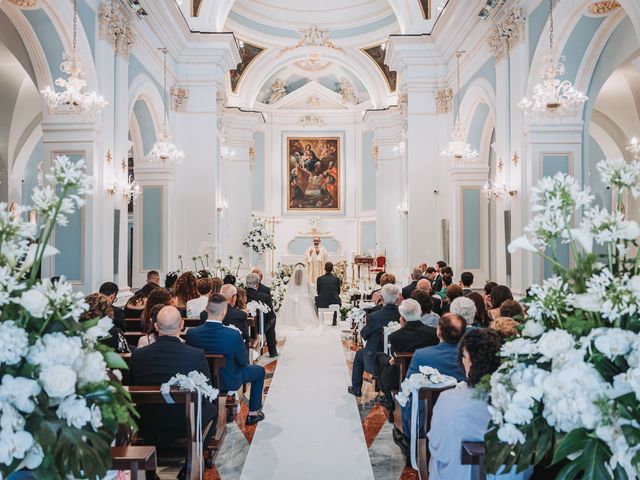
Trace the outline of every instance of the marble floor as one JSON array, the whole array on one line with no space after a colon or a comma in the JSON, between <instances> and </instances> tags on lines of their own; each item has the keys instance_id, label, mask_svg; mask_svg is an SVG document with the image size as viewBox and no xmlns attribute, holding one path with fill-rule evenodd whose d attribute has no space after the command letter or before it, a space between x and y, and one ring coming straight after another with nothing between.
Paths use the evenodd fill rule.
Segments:
<instances>
[{"instance_id":1,"label":"marble floor","mask_svg":"<svg viewBox=\"0 0 640 480\"><path fill-rule=\"evenodd\" d=\"M393 441L392 435L393 425L387 421L387 411L375 401L377 395L372 384L365 381L363 388L363 396L357 399L358 406L375 480L417 480L417 472L405 465L404 457ZM247 412L246 402L242 402L241 411L234 417L234 422L227 424L227 432L221 449L216 458L214 468L204 471L204 479L209 480L239 480L257 426L246 426L244 422ZM353 342L351 331L346 328L346 324L340 322L336 329L341 329L344 354L350 373L354 356L358 347ZM265 383L265 400L278 362L261 359L267 372ZM162 480L176 479L177 469L163 469L158 473ZM286 348L286 342L280 340L278 348L281 350ZM344 385L345 391L348 385Z\"/></svg>"}]
</instances>

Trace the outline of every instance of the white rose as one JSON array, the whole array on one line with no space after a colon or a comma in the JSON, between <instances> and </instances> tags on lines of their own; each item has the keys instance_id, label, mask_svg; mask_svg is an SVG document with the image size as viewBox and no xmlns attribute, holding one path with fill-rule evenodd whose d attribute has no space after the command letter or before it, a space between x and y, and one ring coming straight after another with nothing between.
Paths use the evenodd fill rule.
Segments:
<instances>
[{"instance_id":1,"label":"white rose","mask_svg":"<svg viewBox=\"0 0 640 480\"><path fill-rule=\"evenodd\" d=\"M511 445L518 443L525 444L525 439L524 435L515 425L508 423L504 423L498 430L497 434L500 441L507 443Z\"/></svg>"},{"instance_id":2,"label":"white rose","mask_svg":"<svg viewBox=\"0 0 640 480\"><path fill-rule=\"evenodd\" d=\"M606 356L607 358L612 359L617 356L627 355L630 351L637 340L637 336L632 332L616 328L611 329L606 329L604 333L596 337L594 343L595 348Z\"/></svg>"},{"instance_id":3,"label":"white rose","mask_svg":"<svg viewBox=\"0 0 640 480\"><path fill-rule=\"evenodd\" d=\"M12 405L5 401L2 406L2 412L0 416L0 429L5 430L23 430L25 425L25 420L16 409Z\"/></svg>"},{"instance_id":4,"label":"white rose","mask_svg":"<svg viewBox=\"0 0 640 480\"><path fill-rule=\"evenodd\" d=\"M77 374L79 386L84 386L87 384L101 382L108 379L107 372L107 366L104 360L102 353L96 351L89 353L78 358L74 365L74 368Z\"/></svg>"},{"instance_id":5,"label":"white rose","mask_svg":"<svg viewBox=\"0 0 640 480\"><path fill-rule=\"evenodd\" d=\"M94 342L98 340L109 336L109 332L113 326L113 321L108 317L103 317L98 321L97 325L90 328L84 334L85 338L92 342Z\"/></svg>"},{"instance_id":6,"label":"white rose","mask_svg":"<svg viewBox=\"0 0 640 480\"><path fill-rule=\"evenodd\" d=\"M50 334L46 334L31 347L27 357L30 363L47 366L58 365L72 366L83 351L81 338L77 336L67 336L63 333L57 332Z\"/></svg>"},{"instance_id":7,"label":"white rose","mask_svg":"<svg viewBox=\"0 0 640 480\"><path fill-rule=\"evenodd\" d=\"M573 295L571 301L577 309L579 309L592 312L596 312L600 311L602 301L600 297L596 294L590 293L585 293L583 294L577 294Z\"/></svg>"},{"instance_id":8,"label":"white rose","mask_svg":"<svg viewBox=\"0 0 640 480\"><path fill-rule=\"evenodd\" d=\"M45 391L51 398L61 398L66 397L75 393L75 387L77 379L77 376L74 370L64 365L52 365L48 366L44 366L41 371L39 377Z\"/></svg>"},{"instance_id":9,"label":"white rose","mask_svg":"<svg viewBox=\"0 0 640 480\"><path fill-rule=\"evenodd\" d=\"M502 356L510 357L514 356L523 355L529 355L537 353L538 351L537 345L529 339L519 338L515 339L505 343L502 347L500 354Z\"/></svg>"},{"instance_id":10,"label":"white rose","mask_svg":"<svg viewBox=\"0 0 640 480\"><path fill-rule=\"evenodd\" d=\"M14 365L20 362L20 359L27 354L29 344L27 332L23 328L16 326L14 321L5 321L0 324L0 364Z\"/></svg>"},{"instance_id":11,"label":"white rose","mask_svg":"<svg viewBox=\"0 0 640 480\"><path fill-rule=\"evenodd\" d=\"M42 292L32 289L23 293L17 303L27 310L32 317L39 318L43 318L47 310L49 304L49 300Z\"/></svg>"},{"instance_id":12,"label":"white rose","mask_svg":"<svg viewBox=\"0 0 640 480\"><path fill-rule=\"evenodd\" d=\"M522 333L523 337L538 337L544 333L545 327L543 323L531 320L530 320L525 323Z\"/></svg>"},{"instance_id":13,"label":"white rose","mask_svg":"<svg viewBox=\"0 0 640 480\"><path fill-rule=\"evenodd\" d=\"M2 378L2 382L0 385L0 402L5 401L9 403L24 413L32 413L35 407L35 404L32 398L37 396L41 391L40 385L34 380L21 377L14 377L6 373Z\"/></svg>"},{"instance_id":14,"label":"white rose","mask_svg":"<svg viewBox=\"0 0 640 480\"><path fill-rule=\"evenodd\" d=\"M79 429L83 427L92 420L92 411L87 407L85 398L72 395L63 400L58 407L56 414L59 418L65 420L68 426Z\"/></svg>"},{"instance_id":15,"label":"white rose","mask_svg":"<svg viewBox=\"0 0 640 480\"><path fill-rule=\"evenodd\" d=\"M528 409L524 408L518 408L514 406L509 406L504 414L504 421L510 424L514 424L521 425L528 424L532 420L533 416L532 412Z\"/></svg>"},{"instance_id":16,"label":"white rose","mask_svg":"<svg viewBox=\"0 0 640 480\"><path fill-rule=\"evenodd\" d=\"M42 462L44 457L44 453L42 448L39 444L35 443L32 447L27 453L25 460L25 466L29 469L33 470L40 466Z\"/></svg>"},{"instance_id":17,"label":"white rose","mask_svg":"<svg viewBox=\"0 0 640 480\"><path fill-rule=\"evenodd\" d=\"M553 359L559 355L573 349L575 342L572 336L567 331L556 329L544 333L540 338L537 344L539 353L549 359Z\"/></svg>"}]
</instances>

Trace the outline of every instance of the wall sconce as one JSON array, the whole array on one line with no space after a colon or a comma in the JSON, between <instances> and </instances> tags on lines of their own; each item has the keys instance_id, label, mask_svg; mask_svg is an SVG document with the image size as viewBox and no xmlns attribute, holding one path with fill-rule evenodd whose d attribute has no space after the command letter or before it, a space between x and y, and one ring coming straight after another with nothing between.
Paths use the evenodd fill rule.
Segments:
<instances>
[{"instance_id":1,"label":"wall sconce","mask_svg":"<svg viewBox=\"0 0 640 480\"><path fill-rule=\"evenodd\" d=\"M221 159L227 161L231 161L236 157L236 153L234 149L230 149L230 148L226 146L222 146L220 151Z\"/></svg>"},{"instance_id":2,"label":"wall sconce","mask_svg":"<svg viewBox=\"0 0 640 480\"><path fill-rule=\"evenodd\" d=\"M225 199L219 196L216 203L216 207L219 212L222 212L228 208L228 201Z\"/></svg>"},{"instance_id":3,"label":"wall sconce","mask_svg":"<svg viewBox=\"0 0 640 480\"><path fill-rule=\"evenodd\" d=\"M408 205L406 201L403 201L397 205L397 210L398 212L406 215L409 211L409 209Z\"/></svg>"},{"instance_id":4,"label":"wall sconce","mask_svg":"<svg viewBox=\"0 0 640 480\"><path fill-rule=\"evenodd\" d=\"M113 195L121 195L127 203L135 202L142 192L142 188L140 187L139 182L134 180L130 175L127 183L123 185L116 180L107 186L105 190L108 194Z\"/></svg>"},{"instance_id":5,"label":"wall sconce","mask_svg":"<svg viewBox=\"0 0 640 480\"><path fill-rule=\"evenodd\" d=\"M120 188L119 184L116 179L110 184L105 188L105 189L108 194L113 196L113 195L117 194Z\"/></svg>"}]
</instances>

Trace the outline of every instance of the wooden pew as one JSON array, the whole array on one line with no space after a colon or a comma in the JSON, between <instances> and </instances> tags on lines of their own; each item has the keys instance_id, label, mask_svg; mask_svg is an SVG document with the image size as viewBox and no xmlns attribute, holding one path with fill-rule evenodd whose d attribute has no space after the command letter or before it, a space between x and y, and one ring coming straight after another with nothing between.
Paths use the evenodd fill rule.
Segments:
<instances>
[{"instance_id":1,"label":"wooden pew","mask_svg":"<svg viewBox=\"0 0 640 480\"><path fill-rule=\"evenodd\" d=\"M216 433L209 445L211 449L211 453L207 459L206 465L208 469L213 465L213 461L220 449L226 432L227 415L228 407L227 395L219 394L217 401L218 415L216 423ZM226 360L223 354L206 354L211 376L211 381L212 385L220 390L220 369L226 365Z\"/></svg>"},{"instance_id":2,"label":"wooden pew","mask_svg":"<svg viewBox=\"0 0 640 480\"><path fill-rule=\"evenodd\" d=\"M198 460L196 441L196 419L197 395L190 392L172 389L170 393L175 405L183 405L185 410L186 430L186 437L178 441L175 446L157 449L158 465L177 465L186 457L185 467L187 480L194 480L199 479L203 466ZM132 386L128 388L134 404L138 407L145 405L166 405L166 401L160 390L160 386ZM209 421L203 429L202 438L206 437L211 428L215 426L213 421ZM134 440L134 445L142 440ZM209 457L213 452L209 451ZM209 450L205 445L204 449Z\"/></svg>"},{"instance_id":3,"label":"wooden pew","mask_svg":"<svg viewBox=\"0 0 640 480\"><path fill-rule=\"evenodd\" d=\"M472 469L471 480L486 480L485 461L486 451L484 442L462 442L461 455L461 461L462 465L472 465Z\"/></svg>"},{"instance_id":4,"label":"wooden pew","mask_svg":"<svg viewBox=\"0 0 640 480\"><path fill-rule=\"evenodd\" d=\"M149 446L122 446L120 447L112 447L111 451L112 461L112 469L119 470L130 471L131 476L131 480L146 480L146 471L155 471L157 468L157 459L155 447Z\"/></svg>"},{"instance_id":5,"label":"wooden pew","mask_svg":"<svg viewBox=\"0 0 640 480\"><path fill-rule=\"evenodd\" d=\"M395 362L399 367L399 384L401 385L406 376L406 374L413 356L413 352L394 352ZM395 395L399 392L395 389L392 393L392 398L394 398L395 407L392 412L394 425L398 430L402 431L402 426L401 409L396 400L395 399Z\"/></svg>"}]
</instances>

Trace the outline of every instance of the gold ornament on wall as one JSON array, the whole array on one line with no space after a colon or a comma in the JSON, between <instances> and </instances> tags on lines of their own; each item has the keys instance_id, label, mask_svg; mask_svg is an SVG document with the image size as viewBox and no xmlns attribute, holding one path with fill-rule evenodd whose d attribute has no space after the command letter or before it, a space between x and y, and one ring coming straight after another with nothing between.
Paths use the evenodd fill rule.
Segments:
<instances>
[{"instance_id":1,"label":"gold ornament on wall","mask_svg":"<svg viewBox=\"0 0 640 480\"><path fill-rule=\"evenodd\" d=\"M436 106L437 113L448 113L451 111L452 103L452 99L453 97L451 88L446 88L448 89L437 90L435 94Z\"/></svg>"},{"instance_id":2,"label":"gold ornament on wall","mask_svg":"<svg viewBox=\"0 0 640 480\"><path fill-rule=\"evenodd\" d=\"M110 165L113 158L111 152L109 148L105 156L105 160L108 166L109 165Z\"/></svg>"},{"instance_id":3,"label":"gold ornament on wall","mask_svg":"<svg viewBox=\"0 0 640 480\"><path fill-rule=\"evenodd\" d=\"M605 15L616 9L622 7L618 1L609 0L604 1L598 1L591 3L588 7L589 13L596 15Z\"/></svg>"},{"instance_id":4,"label":"gold ornament on wall","mask_svg":"<svg viewBox=\"0 0 640 480\"><path fill-rule=\"evenodd\" d=\"M517 152L514 152L514 154L512 158L512 164L517 167L520 159L520 157Z\"/></svg>"},{"instance_id":5,"label":"gold ornament on wall","mask_svg":"<svg viewBox=\"0 0 640 480\"><path fill-rule=\"evenodd\" d=\"M35 7L37 3L37 0L7 0L11 3L17 6L18 7L24 8L29 7Z\"/></svg>"}]
</instances>

